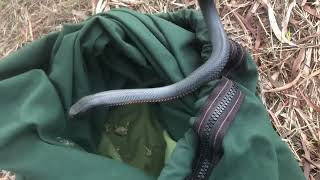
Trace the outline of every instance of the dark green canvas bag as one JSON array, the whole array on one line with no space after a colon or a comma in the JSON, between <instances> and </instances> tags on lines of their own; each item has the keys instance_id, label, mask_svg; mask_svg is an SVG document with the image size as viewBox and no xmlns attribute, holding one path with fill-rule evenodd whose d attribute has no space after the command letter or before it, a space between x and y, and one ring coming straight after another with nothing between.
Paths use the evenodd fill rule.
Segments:
<instances>
[{"instance_id":1,"label":"dark green canvas bag","mask_svg":"<svg viewBox=\"0 0 320 180\"><path fill-rule=\"evenodd\" d=\"M71 105L84 96L95 93L112 89L120 89L164 86L181 80L206 61L211 51L206 26L199 11L183 10L179 12L153 15L143 14L124 9L115 9L106 14L102 14L91 17L82 23L74 25L65 25L61 32L52 33L28 45L0 61L0 168L15 172L18 179L47 180L87 180L91 179L142 180L158 179L165 180L199 179L222 180L300 180L305 179L290 151L277 135L270 122L266 111L256 92L258 74L256 67L248 54L229 63L221 78L204 85L195 92L178 100L162 103L132 105L108 108L98 107L72 119L68 118L68 111ZM208 150L206 142L212 145ZM209 128L213 133L207 134Z\"/></svg>"}]
</instances>

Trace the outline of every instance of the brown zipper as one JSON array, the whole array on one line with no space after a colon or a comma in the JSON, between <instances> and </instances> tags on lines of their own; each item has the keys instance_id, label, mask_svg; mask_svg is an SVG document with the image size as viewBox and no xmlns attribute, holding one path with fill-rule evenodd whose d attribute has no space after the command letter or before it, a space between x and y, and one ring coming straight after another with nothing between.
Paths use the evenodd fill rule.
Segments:
<instances>
[{"instance_id":1,"label":"brown zipper","mask_svg":"<svg viewBox=\"0 0 320 180\"><path fill-rule=\"evenodd\" d=\"M191 175L185 179L192 180L203 180L208 179L211 173L212 169L216 166L220 159L223 153L222 142L224 136L227 130L239 109L242 102L244 98L243 94L235 83L230 80L226 78L223 78L218 85L210 95L207 100L205 104L201 110L197 119L193 126L193 127L197 134L199 139L199 143L196 157L193 163L193 170Z\"/></svg>"}]
</instances>

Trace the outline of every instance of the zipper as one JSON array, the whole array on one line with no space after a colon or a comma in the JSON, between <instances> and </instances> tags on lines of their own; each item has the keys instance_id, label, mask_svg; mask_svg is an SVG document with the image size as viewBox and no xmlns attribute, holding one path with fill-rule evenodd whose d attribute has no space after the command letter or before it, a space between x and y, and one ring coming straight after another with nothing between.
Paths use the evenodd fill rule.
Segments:
<instances>
[{"instance_id":1,"label":"zipper","mask_svg":"<svg viewBox=\"0 0 320 180\"><path fill-rule=\"evenodd\" d=\"M222 73L223 75L223 76L227 77L231 74L229 73L236 71L245 61L248 58L248 54L245 48L238 43L232 40L229 40L230 44L230 47L229 60L224 69Z\"/></svg>"},{"instance_id":2,"label":"zipper","mask_svg":"<svg viewBox=\"0 0 320 180\"><path fill-rule=\"evenodd\" d=\"M244 98L243 94L235 83L230 80L224 77L208 98L205 104L201 110L196 122L194 123L193 128L197 133L199 141L196 158L193 163L192 174L185 179L190 180L204 180L208 178L212 170L216 165L220 159L223 153L222 148L222 143L223 137L227 129L234 118L236 114L240 107L240 105Z\"/></svg>"}]
</instances>

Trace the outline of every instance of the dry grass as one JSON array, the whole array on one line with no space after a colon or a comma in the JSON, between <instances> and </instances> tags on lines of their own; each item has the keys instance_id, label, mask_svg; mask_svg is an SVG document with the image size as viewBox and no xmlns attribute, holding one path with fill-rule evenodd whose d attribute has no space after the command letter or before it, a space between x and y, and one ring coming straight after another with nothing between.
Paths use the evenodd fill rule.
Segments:
<instances>
[{"instance_id":1,"label":"dry grass","mask_svg":"<svg viewBox=\"0 0 320 180\"><path fill-rule=\"evenodd\" d=\"M261 95L270 115L273 125L282 138L289 146L303 169L306 176L311 180L320 180L320 99L320 25L320 4L319 0L308 1L304 0L297 1L293 0L259 0L255 1L243 0L219 0L217 4L226 29L230 37L240 42L250 50L259 68L260 78L260 88ZM174 11L181 8L198 8L195 0L109 0L104 3L98 1L80 0L0 0L0 58L5 56L22 46L27 42L34 40L49 32L59 30L62 24L67 22L74 23L85 19L88 15L118 7L126 7L148 13ZM10 179L9 173L0 173L0 180Z\"/></svg>"},{"instance_id":2,"label":"dry grass","mask_svg":"<svg viewBox=\"0 0 320 180\"><path fill-rule=\"evenodd\" d=\"M10 172L6 171L1 171L0 169L0 180L15 180L15 175Z\"/></svg>"}]
</instances>

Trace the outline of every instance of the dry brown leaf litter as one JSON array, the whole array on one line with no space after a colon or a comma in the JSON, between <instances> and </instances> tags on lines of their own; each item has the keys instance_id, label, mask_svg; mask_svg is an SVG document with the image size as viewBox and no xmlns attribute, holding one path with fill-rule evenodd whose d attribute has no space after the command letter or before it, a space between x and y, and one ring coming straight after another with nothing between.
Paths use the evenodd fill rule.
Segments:
<instances>
[{"instance_id":1,"label":"dry brown leaf litter","mask_svg":"<svg viewBox=\"0 0 320 180\"><path fill-rule=\"evenodd\" d=\"M218 0L218 5L220 14L229 37L239 42L250 50L259 68L261 97L266 106L271 118L272 123L284 142L288 144L308 179L320 179L320 94L320 0L258 0L254 1L244 0ZM63 23L76 23L83 20L90 15L100 12L105 12L113 8L124 7L147 13L153 13L174 11L183 8L198 8L196 0L91 0L9 0L0 0L0 58L6 56L21 47L28 42L35 40L50 32L60 30ZM3 171L0 174L0 180L15 179L11 173Z\"/></svg>"}]
</instances>

